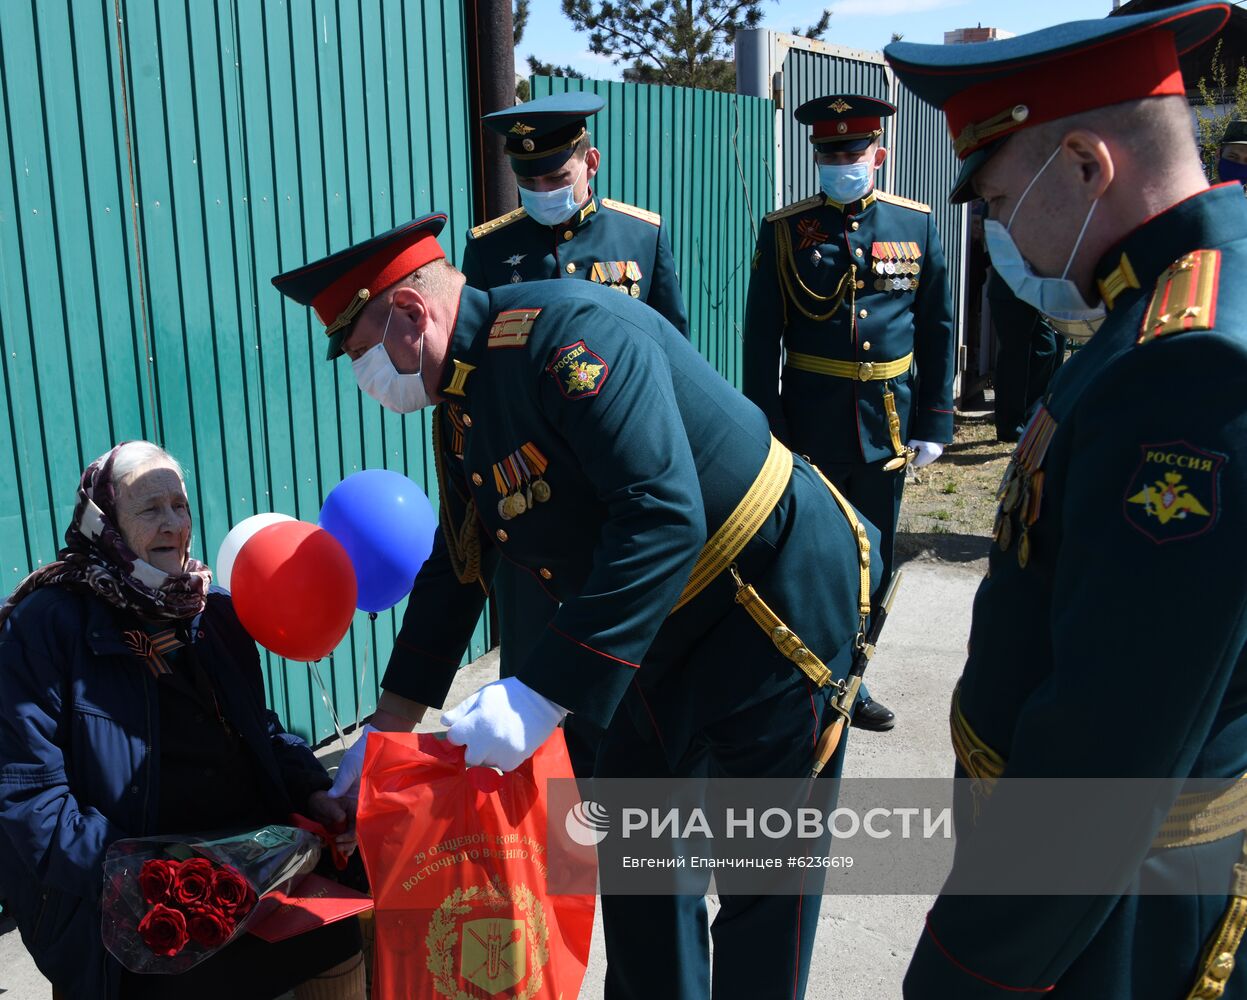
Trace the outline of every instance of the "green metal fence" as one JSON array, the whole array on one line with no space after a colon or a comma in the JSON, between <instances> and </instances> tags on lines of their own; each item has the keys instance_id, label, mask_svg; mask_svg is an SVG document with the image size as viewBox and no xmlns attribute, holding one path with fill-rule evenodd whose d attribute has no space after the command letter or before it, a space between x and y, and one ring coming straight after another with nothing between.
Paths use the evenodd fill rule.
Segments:
<instances>
[{"instance_id":1,"label":"green metal fence","mask_svg":"<svg viewBox=\"0 0 1247 1000\"><path fill-rule=\"evenodd\" d=\"M4 396L0 449L0 586L9 591L30 569L55 557L84 464L119 440L142 436L161 442L185 464L195 517L194 552L211 560L230 525L257 511L276 510L315 522L324 495L345 476L364 467L394 468L435 489L424 418L388 415L357 391L348 365L325 363L323 337L306 310L287 303L269 285L271 275L436 207L470 220L465 52L461 4L452 0L3 0L0 9L0 321ZM349 638L321 671L346 725L374 706L378 663L387 659L398 619L388 612L372 623L359 614ZM271 658L266 670L273 704L292 729L317 740L331 734L333 724L306 667ZM366 657L370 674L360 703L355 690ZM456 258L462 225L447 233L449 254ZM487 649L483 626L473 639L472 656Z\"/></svg>"},{"instance_id":2,"label":"green metal fence","mask_svg":"<svg viewBox=\"0 0 1247 1000\"><path fill-rule=\"evenodd\" d=\"M534 97L572 90L590 90L601 95L608 103L590 122L594 144L602 151L602 165L594 184L598 193L660 213L668 225L679 277L689 314L692 340L705 357L738 387L741 379L741 327L758 217L771 210L774 185L774 105L770 100L694 89L534 76L531 89Z\"/></svg>"},{"instance_id":3,"label":"green metal fence","mask_svg":"<svg viewBox=\"0 0 1247 1000\"><path fill-rule=\"evenodd\" d=\"M461 6L453 0L3 0L0 7L0 338L4 400L0 438L0 585L6 593L29 571L54 557L72 509L81 468L120 439L145 437L162 443L185 464L195 516L194 553L211 561L229 526L258 511L275 510L314 522L325 494L346 475L368 466L396 469L436 492L425 418L394 416L360 397L348 367L323 361L323 337L308 311L285 302L268 284L272 275L436 207L450 212L446 252L458 260L471 206L465 41ZM599 192L661 212L668 222L696 345L729 379L740 382L739 334L756 218L770 207L774 113L770 101L672 88L536 79L535 95L570 86L599 90L611 104L594 122L604 159ZM320 670L344 726L371 709L402 609L371 622L360 614L347 640ZM333 733L332 719L307 666L267 658L271 702L292 729L317 741ZM473 637L469 659L489 648L484 624Z\"/></svg>"}]
</instances>

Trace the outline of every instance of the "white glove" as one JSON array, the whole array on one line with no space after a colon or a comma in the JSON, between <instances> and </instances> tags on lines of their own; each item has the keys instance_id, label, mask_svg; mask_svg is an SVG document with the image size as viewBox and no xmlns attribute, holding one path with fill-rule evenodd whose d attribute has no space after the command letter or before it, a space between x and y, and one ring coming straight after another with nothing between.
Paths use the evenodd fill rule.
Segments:
<instances>
[{"instance_id":1,"label":"white glove","mask_svg":"<svg viewBox=\"0 0 1247 1000\"><path fill-rule=\"evenodd\" d=\"M943 445L937 443L913 439L908 442L908 447L916 451L916 455L912 463L914 468L922 468L932 463L941 457L944 449Z\"/></svg>"},{"instance_id":2,"label":"white glove","mask_svg":"<svg viewBox=\"0 0 1247 1000\"><path fill-rule=\"evenodd\" d=\"M331 798L354 797L358 794L358 784L361 775L368 734L379 731L370 724L365 724L361 730L358 738L344 754L339 764L333 784L327 793Z\"/></svg>"},{"instance_id":3,"label":"white glove","mask_svg":"<svg viewBox=\"0 0 1247 1000\"><path fill-rule=\"evenodd\" d=\"M448 727L447 740L453 744L466 747L465 762L468 766L494 766L505 772L515 770L542 745L565 715L567 711L530 688L516 677L508 677L484 686L441 717L442 724Z\"/></svg>"}]
</instances>

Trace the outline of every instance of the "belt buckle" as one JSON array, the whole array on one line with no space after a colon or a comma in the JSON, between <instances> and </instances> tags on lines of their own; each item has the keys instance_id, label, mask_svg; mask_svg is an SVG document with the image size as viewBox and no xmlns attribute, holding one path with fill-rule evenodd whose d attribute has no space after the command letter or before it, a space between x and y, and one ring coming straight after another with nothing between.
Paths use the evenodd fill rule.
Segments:
<instances>
[{"instance_id":1,"label":"belt buckle","mask_svg":"<svg viewBox=\"0 0 1247 1000\"><path fill-rule=\"evenodd\" d=\"M872 380L874 367L874 362L862 362L858 364L858 371L857 376L859 380L864 382Z\"/></svg>"}]
</instances>

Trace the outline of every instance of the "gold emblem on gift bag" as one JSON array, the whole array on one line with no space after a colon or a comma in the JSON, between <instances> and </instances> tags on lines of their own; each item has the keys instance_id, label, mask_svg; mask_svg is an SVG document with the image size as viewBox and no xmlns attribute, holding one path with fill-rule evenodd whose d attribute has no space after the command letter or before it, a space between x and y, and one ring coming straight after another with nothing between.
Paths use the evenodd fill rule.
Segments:
<instances>
[{"instance_id":1,"label":"gold emblem on gift bag","mask_svg":"<svg viewBox=\"0 0 1247 1000\"><path fill-rule=\"evenodd\" d=\"M478 987L490 995L509 989L524 980L526 974L525 923L518 920L498 918L485 918L466 922L461 925L460 950L460 977L464 982Z\"/></svg>"},{"instance_id":2,"label":"gold emblem on gift bag","mask_svg":"<svg viewBox=\"0 0 1247 1000\"><path fill-rule=\"evenodd\" d=\"M504 996L518 1000L530 1000L541 992L544 982L544 967L549 960L549 929L543 904L526 885L509 886L496 876L491 883L455 889L434 912L425 940L428 967L436 993L452 1000L472 1000L484 996Z\"/></svg>"}]
</instances>

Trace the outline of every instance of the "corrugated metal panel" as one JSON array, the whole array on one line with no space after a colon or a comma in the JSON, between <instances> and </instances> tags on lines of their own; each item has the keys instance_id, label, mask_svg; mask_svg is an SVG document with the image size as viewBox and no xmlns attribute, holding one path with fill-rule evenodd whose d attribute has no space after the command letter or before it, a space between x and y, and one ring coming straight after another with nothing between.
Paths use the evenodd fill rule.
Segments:
<instances>
[{"instance_id":1,"label":"corrugated metal panel","mask_svg":"<svg viewBox=\"0 0 1247 1000\"><path fill-rule=\"evenodd\" d=\"M897 105L891 150L895 165L891 188L894 193L930 204L946 252L955 330L959 331L957 343L964 343L963 319L967 254L966 207L950 205L948 200L959 165L954 153L943 114L919 100L896 80L891 100Z\"/></svg>"},{"instance_id":2,"label":"corrugated metal panel","mask_svg":"<svg viewBox=\"0 0 1247 1000\"><path fill-rule=\"evenodd\" d=\"M918 100L895 80L879 55L789 48L783 63L782 162L781 204L789 204L818 192L818 182L809 140L810 128L794 121L792 112L806 101L835 93L855 93L891 101L898 106L897 114L886 122L883 140L890 153L882 186L891 192L931 205L947 257L955 328L962 343L961 322L964 301L965 243L965 207L947 204L957 166L942 114Z\"/></svg>"},{"instance_id":3,"label":"corrugated metal panel","mask_svg":"<svg viewBox=\"0 0 1247 1000\"><path fill-rule=\"evenodd\" d=\"M34 566L53 558L70 515L82 466L120 439L149 436L184 462L196 518L193 551L212 559L228 527L250 514L272 509L314 522L325 494L346 475L365 466L397 469L436 492L425 418L390 415L359 395L348 365L325 363L323 337L307 310L285 302L269 285L269 276L436 207L470 221L463 12L457 0L231 0L186 4L144 0L10 0L0 6L0 316L5 404L0 437L0 477L0 586L7 592ZM374 707L378 663L387 659L399 616L387 612L371 624L363 614L334 657L320 668L345 724ZM267 674L274 705L294 730L319 740L333 732L330 718L306 667L269 658ZM447 228L447 253L457 257L464 224ZM366 655L370 674L360 705L355 690ZM483 626L473 639L472 656L487 649Z\"/></svg>"},{"instance_id":4,"label":"corrugated metal panel","mask_svg":"<svg viewBox=\"0 0 1247 1000\"><path fill-rule=\"evenodd\" d=\"M534 97L572 90L591 90L606 98L607 106L590 121L594 143L602 151L602 166L594 184L597 193L661 213L668 226L675 260L688 311L693 343L722 374L739 387L741 379L740 337L749 268L754 246L756 219L769 210L773 186L774 104L769 100L694 89L534 76L531 89Z\"/></svg>"}]
</instances>

